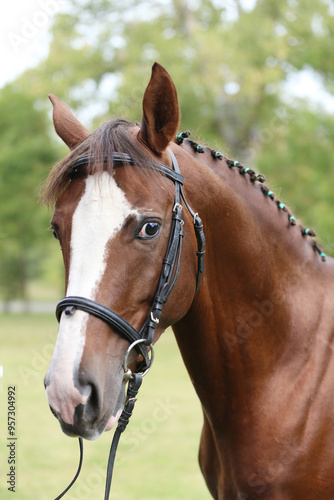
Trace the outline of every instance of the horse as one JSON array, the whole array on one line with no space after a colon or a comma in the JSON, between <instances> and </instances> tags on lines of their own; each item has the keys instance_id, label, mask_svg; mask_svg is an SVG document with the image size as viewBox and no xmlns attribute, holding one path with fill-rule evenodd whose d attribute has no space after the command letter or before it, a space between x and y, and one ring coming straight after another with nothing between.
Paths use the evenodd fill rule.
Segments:
<instances>
[{"instance_id":1,"label":"horse","mask_svg":"<svg viewBox=\"0 0 334 500\"><path fill-rule=\"evenodd\" d=\"M176 89L170 74L156 62L143 97L143 115L140 125L116 117L92 133L79 122L63 102L52 94L54 130L70 149L70 153L53 168L43 188L42 200L49 205L56 204L50 227L61 246L65 271L66 296L58 307L59 331L53 355L45 379L46 393L51 410L67 435L94 440L117 423L124 406L126 385L130 376L149 365L149 353L166 328L172 326L182 357L203 409L203 427L200 441L199 464L211 496L217 500L269 499L274 500L329 500L334 498L334 405L331 398L334 388L334 263L314 240L314 232L304 226L264 183L264 177L217 151L189 140L189 132L178 133L180 115Z\"/></svg>"}]
</instances>

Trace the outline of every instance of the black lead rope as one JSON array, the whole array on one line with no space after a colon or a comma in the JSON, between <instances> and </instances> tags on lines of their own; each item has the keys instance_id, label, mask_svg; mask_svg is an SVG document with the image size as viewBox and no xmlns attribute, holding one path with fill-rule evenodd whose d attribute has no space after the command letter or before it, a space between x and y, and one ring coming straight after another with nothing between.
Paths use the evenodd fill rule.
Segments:
<instances>
[{"instance_id":1,"label":"black lead rope","mask_svg":"<svg viewBox=\"0 0 334 500\"><path fill-rule=\"evenodd\" d=\"M125 406L119 419L117 427L112 440L108 461L106 479L104 500L109 500L114 464L118 445L121 435L125 429L133 412L137 394L142 383L143 374L133 372L131 378L129 379ZM83 459L83 442L82 438L78 438L79 442L80 454L78 469L72 481L62 493L54 499L59 500L69 491L69 489L73 486L79 475L81 470Z\"/></svg>"},{"instance_id":2,"label":"black lead rope","mask_svg":"<svg viewBox=\"0 0 334 500\"><path fill-rule=\"evenodd\" d=\"M129 381L128 386L126 403L122 413L119 419L117 428L114 435L109 454L106 478L105 493L104 500L108 500L110 492L112 478L115 458L120 437L127 425L132 414L136 400L137 395L140 387L142 383L142 374L137 373L133 373L132 377Z\"/></svg>"},{"instance_id":3,"label":"black lead rope","mask_svg":"<svg viewBox=\"0 0 334 500\"><path fill-rule=\"evenodd\" d=\"M80 455L78 468L76 473L72 481L71 482L63 492L54 499L56 500L60 500L68 491L73 485L76 481L80 473L83 461L83 440L82 438L78 438L80 451Z\"/></svg>"}]
</instances>

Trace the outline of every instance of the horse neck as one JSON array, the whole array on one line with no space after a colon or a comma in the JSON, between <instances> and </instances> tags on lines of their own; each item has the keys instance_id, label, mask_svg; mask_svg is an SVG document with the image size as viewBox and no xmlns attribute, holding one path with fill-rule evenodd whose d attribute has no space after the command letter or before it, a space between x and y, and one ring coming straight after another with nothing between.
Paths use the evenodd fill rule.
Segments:
<instances>
[{"instance_id":1,"label":"horse neck","mask_svg":"<svg viewBox=\"0 0 334 500\"><path fill-rule=\"evenodd\" d=\"M333 266L320 261L309 243L304 240L298 227L291 227L274 202L264 196L258 184L253 185L249 180L220 162L211 161L206 155L201 155L201 163L195 160L186 160L185 153L181 153L180 164L185 160L185 193L193 208L198 211L203 221L207 240L205 270L199 291L187 315L173 328L186 365L204 406L207 396L209 383L212 391L217 385L217 380L224 380L232 386L238 385L237 392L247 385L248 377L263 379L272 373L273 365L291 352L291 341L294 346L303 343L303 351L309 345L319 320L323 295L315 291L317 280L323 280L327 271L333 276Z\"/></svg>"},{"instance_id":2,"label":"horse neck","mask_svg":"<svg viewBox=\"0 0 334 500\"><path fill-rule=\"evenodd\" d=\"M247 299L255 294L268 296L270 289L277 290L283 286L286 294L288 282L292 288L317 277L320 270L326 267L314 250L311 238L303 236L299 225L294 226L290 224L286 213L279 209L276 203L262 192L260 182L251 183L248 176L240 175L237 169L230 169L225 161L213 160L210 153L198 154L188 147L187 152L193 160L188 165L185 183L185 191L190 190L189 198L205 223L207 246L206 265L222 272L213 274L220 287L227 287L230 294Z\"/></svg>"}]
</instances>

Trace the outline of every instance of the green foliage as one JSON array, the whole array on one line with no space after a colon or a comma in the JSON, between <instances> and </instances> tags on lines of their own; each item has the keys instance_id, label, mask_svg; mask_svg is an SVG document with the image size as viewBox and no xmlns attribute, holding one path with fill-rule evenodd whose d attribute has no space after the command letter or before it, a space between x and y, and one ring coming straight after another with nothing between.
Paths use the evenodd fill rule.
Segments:
<instances>
[{"instance_id":1,"label":"green foliage","mask_svg":"<svg viewBox=\"0 0 334 500\"><path fill-rule=\"evenodd\" d=\"M0 240L1 244L0 293L6 299L16 297L25 298L27 281L32 271L37 272L38 268L38 258L44 254L40 250L41 242L45 240L45 230L47 226L47 219L45 211L38 209L38 188L42 181L45 174L56 158L56 150L47 133L48 124L45 114L35 109L33 101L28 97L17 90L14 85L8 85L0 92L0 171L1 175L0 192Z\"/></svg>"},{"instance_id":2,"label":"green foliage","mask_svg":"<svg viewBox=\"0 0 334 500\"><path fill-rule=\"evenodd\" d=\"M281 126L272 131L271 141L264 145L257 161L259 170L266 175L269 184L275 187L277 193L282 200L289 203L296 215L303 214L303 219L306 225L316 229L317 235L317 240L325 246L327 252L333 254L334 248L334 233L332 212L334 204L334 194L333 190L334 180L333 157L334 131L334 117L323 113L315 115L306 109L300 109L290 108L286 125L281 122ZM274 148L271 142L275 142ZM266 137L270 138L269 132Z\"/></svg>"},{"instance_id":3,"label":"green foliage","mask_svg":"<svg viewBox=\"0 0 334 500\"><path fill-rule=\"evenodd\" d=\"M3 282L9 295L18 294L17 286L4 276L12 275L11 266L24 269L37 268L28 263L38 261L35 249L29 258L30 241L37 241L37 221L45 216L40 212L19 209L22 217L16 220L10 190L20 190L20 200L35 200L35 189L42 179L38 174L51 159L52 146L45 132L49 128L42 110L51 110L46 95L51 92L65 100L81 117L83 111L85 125L94 127L116 115L135 121L141 119L142 96L148 80L152 63L156 60L165 66L174 79L178 92L182 118L181 127L192 131L192 135L267 175L269 184L285 202L295 208L296 214L317 230L328 253L334 248L334 230L330 220L333 204L331 189L333 148L333 121L330 115L304 101L288 102L282 85L292 75L308 67L319 77L328 91L334 91L332 44L334 28L334 9L330 0L257 0L252 9L245 9L241 0L226 2L206 0L147 0L140 2L133 0L68 0L68 11L55 16L51 32L51 42L48 58L36 67L27 71L10 87L2 91L0 104L1 146L1 170L7 178L1 218L0 241L7 242L1 256ZM16 96L22 103L11 112ZM32 218L36 223L33 229L26 231ZM29 176L20 175L22 170L31 172Z\"/></svg>"}]
</instances>

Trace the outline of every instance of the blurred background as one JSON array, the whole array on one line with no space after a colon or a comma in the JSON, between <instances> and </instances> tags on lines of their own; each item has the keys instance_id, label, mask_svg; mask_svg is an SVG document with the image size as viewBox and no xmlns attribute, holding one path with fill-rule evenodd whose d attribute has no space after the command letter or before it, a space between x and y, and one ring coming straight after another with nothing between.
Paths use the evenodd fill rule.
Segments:
<instances>
[{"instance_id":1,"label":"blurred background","mask_svg":"<svg viewBox=\"0 0 334 500\"><path fill-rule=\"evenodd\" d=\"M51 311L55 302L63 296L63 269L59 246L47 230L52 212L39 205L40 186L53 164L67 153L53 130L48 94L53 93L65 101L87 128L93 129L115 115L140 122L142 97L154 61L160 62L170 73L177 87L182 115L180 130L191 130L192 138L216 148L266 176L268 186L302 219L305 226L317 230L317 239L329 255L334 255L333 191L334 125L334 0L121 0L18 0L1 6L0 34L1 46L0 89L0 312L0 385L2 411L8 384L19 385L19 413L21 433L21 463L19 499L49 499L56 495L67 483L61 472L68 469L69 480L76 461L76 444L68 457L68 438L64 437L48 410L43 391L43 377L52 353L57 327ZM147 454L147 463L154 462L157 476L166 467L181 471L181 483L166 486L162 475L155 490L142 496L117 490L114 498L190 498L208 498L196 462L201 419L199 406L180 362L175 372L175 388L180 392L180 379L185 381L180 397L189 396L193 410L190 418L180 410L182 405L172 387L168 386L173 411L165 410L168 429L162 430L152 416L158 404L155 396L147 396L156 405L144 410L154 432L139 429L137 439L145 441L145 448L160 449L162 461ZM171 443L180 443L188 431L190 442L177 448L178 462L172 452L168 459L166 448L169 440L160 446L145 437L160 433L165 437L176 431L175 422L183 422L179 437L170 438ZM72 494L72 498L100 498L103 485L99 468L88 487ZM178 355L169 335L159 361L162 373ZM7 498L3 471L7 465L3 442L0 451L0 498ZM95 448L96 457L90 461L100 468L100 454L107 458L107 441ZM144 464L144 460L139 446L132 454ZM56 462L60 475L49 474ZM176 407L182 415L171 417ZM4 411L0 425L5 428ZM182 454L189 449L191 458ZM157 384L151 387L154 395Z\"/></svg>"},{"instance_id":2,"label":"blurred background","mask_svg":"<svg viewBox=\"0 0 334 500\"><path fill-rule=\"evenodd\" d=\"M136 122L141 120L142 94L148 82L152 63L157 61L164 65L176 83L182 115L181 130L190 129L193 136L266 175L268 184L307 226L314 228L327 253L332 254L334 246L334 226L331 215L334 203L333 179L334 137L334 59L333 54L334 4L332 0L144 0L39 0L30 2L14 2L2 16L1 42L3 57L0 73L0 246L0 298L4 303L16 299L29 301L57 299L63 292L62 265L57 245L47 230L51 214L38 204L39 187L54 163L68 151L57 139L52 126L49 93L54 93L66 102L85 125L93 129L116 114Z\"/></svg>"}]
</instances>

